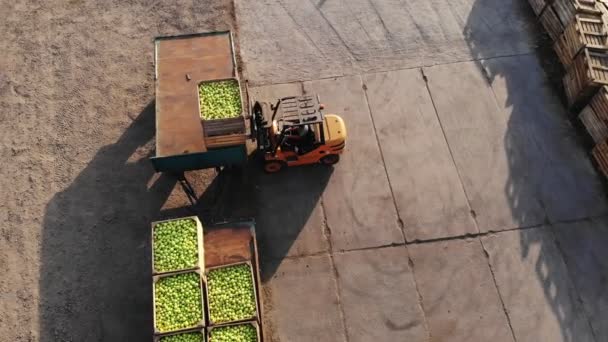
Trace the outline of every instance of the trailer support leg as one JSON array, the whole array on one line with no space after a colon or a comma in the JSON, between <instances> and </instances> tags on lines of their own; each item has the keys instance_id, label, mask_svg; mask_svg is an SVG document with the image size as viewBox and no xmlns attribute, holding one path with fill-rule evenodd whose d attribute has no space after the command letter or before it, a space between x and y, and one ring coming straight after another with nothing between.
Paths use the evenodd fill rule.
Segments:
<instances>
[{"instance_id":1,"label":"trailer support leg","mask_svg":"<svg viewBox=\"0 0 608 342\"><path fill-rule=\"evenodd\" d=\"M188 198L188 199L193 206L197 204L198 200L196 193L190 182L188 180L183 172L182 173L177 175L178 180L183 190Z\"/></svg>"}]
</instances>

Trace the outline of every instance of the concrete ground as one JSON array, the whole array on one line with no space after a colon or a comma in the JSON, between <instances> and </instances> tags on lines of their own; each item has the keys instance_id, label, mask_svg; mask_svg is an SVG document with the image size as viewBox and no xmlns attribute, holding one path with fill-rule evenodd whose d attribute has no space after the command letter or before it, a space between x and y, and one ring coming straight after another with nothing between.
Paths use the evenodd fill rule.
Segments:
<instances>
[{"instance_id":1,"label":"concrete ground","mask_svg":"<svg viewBox=\"0 0 608 342\"><path fill-rule=\"evenodd\" d=\"M548 80L535 44L539 30L526 1L338 1L267 0L254 2L236 1L237 17L242 39L242 57L256 97L271 98L293 93L319 93L328 111L345 117L349 138L342 160L325 179L315 169L289 170L286 184L268 184L258 193L258 203L276 203L258 213L265 265L268 332L271 341L585 341L608 341L605 322L608 318L607 252L599 246L608 238L608 206L604 189L555 89ZM286 206L292 214L280 218L266 213ZM299 189L286 185L305 182Z\"/></svg>"},{"instance_id":2,"label":"concrete ground","mask_svg":"<svg viewBox=\"0 0 608 342\"><path fill-rule=\"evenodd\" d=\"M266 340L271 341L518 341L608 341L608 205L602 183L547 74L547 58L538 54L539 28L525 0L294 0L166 2L147 0L108 1L0 1L5 20L0 21L0 101L0 152L6 161L0 169L0 220L0 341L150 341L151 328L149 221L195 213L206 222L255 216L263 265ZM299 167L269 177L253 163L240 173L202 171L187 173L199 199L192 206L174 179L154 173L148 161L154 150L153 36L236 28L243 76L250 80L253 96L266 99L298 93L319 93L328 111L344 116L350 134L346 151L336 168Z\"/></svg>"}]
</instances>

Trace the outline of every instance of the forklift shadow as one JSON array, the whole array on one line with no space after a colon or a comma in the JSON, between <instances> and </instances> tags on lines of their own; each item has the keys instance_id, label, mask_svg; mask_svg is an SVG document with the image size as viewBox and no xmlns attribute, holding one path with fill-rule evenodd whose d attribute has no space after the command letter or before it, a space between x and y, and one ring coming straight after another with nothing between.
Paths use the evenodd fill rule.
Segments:
<instances>
[{"instance_id":1,"label":"forklift shadow","mask_svg":"<svg viewBox=\"0 0 608 342\"><path fill-rule=\"evenodd\" d=\"M327 243L324 233L324 215L321 206L321 198L334 169L330 166L317 164L290 168L275 174L265 174L259 167L256 176L255 192L256 196L256 223L262 268L262 280L267 281L274 275L281 261L288 256L298 256L312 254L323 249L323 242Z\"/></svg>"},{"instance_id":2,"label":"forklift shadow","mask_svg":"<svg viewBox=\"0 0 608 342\"><path fill-rule=\"evenodd\" d=\"M318 243L324 241L323 230L323 214L320 208L320 199L333 171L333 167L318 164L288 168L274 174L267 174L263 171L261 161L252 157L243 168L227 168L219 172L211 182L203 187L199 184L185 184L186 189L191 186L195 193L195 200L192 205L162 211L160 217L164 219L195 215L200 218L204 226L211 226L220 223L255 220L258 245L262 266L262 280L266 281L273 276L281 260L289 255L301 255L310 254L310 250L322 250ZM199 170L185 174L187 180L194 180Z\"/></svg>"},{"instance_id":3,"label":"forklift shadow","mask_svg":"<svg viewBox=\"0 0 608 342\"><path fill-rule=\"evenodd\" d=\"M150 103L140 114L114 144L102 147L88 164L63 191L56 193L46 206L41 241L39 292L39 341L142 341L150 336L152 327L150 247L150 222L155 219L159 210L175 186L175 180L168 176L162 176L149 188L145 182L153 176L154 172L148 160L154 136L154 103Z\"/></svg>"}]
</instances>

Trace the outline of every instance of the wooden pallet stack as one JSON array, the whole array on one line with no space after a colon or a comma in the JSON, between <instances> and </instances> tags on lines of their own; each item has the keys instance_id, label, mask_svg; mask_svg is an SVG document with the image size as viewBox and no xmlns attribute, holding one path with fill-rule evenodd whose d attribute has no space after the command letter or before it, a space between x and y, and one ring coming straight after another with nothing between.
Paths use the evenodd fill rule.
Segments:
<instances>
[{"instance_id":1,"label":"wooden pallet stack","mask_svg":"<svg viewBox=\"0 0 608 342\"><path fill-rule=\"evenodd\" d=\"M592 154L602 172L608 178L608 0L528 0L534 12L545 29L554 42L554 49L566 72L563 78L564 87L571 112L578 113L578 118L583 125L595 144Z\"/></svg>"}]
</instances>

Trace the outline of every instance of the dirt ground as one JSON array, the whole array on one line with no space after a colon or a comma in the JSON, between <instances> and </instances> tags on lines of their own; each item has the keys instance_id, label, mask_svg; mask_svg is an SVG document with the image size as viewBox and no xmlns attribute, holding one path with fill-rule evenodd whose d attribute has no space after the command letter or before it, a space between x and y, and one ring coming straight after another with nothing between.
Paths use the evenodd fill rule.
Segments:
<instances>
[{"instance_id":1,"label":"dirt ground","mask_svg":"<svg viewBox=\"0 0 608 342\"><path fill-rule=\"evenodd\" d=\"M234 15L232 1L179 1L165 2L153 0L111 1L72 0L67 1L1 1L0 35L0 152L5 162L0 169L0 219L3 223L0 229L0 339L6 341L147 341L151 334L149 247L146 243L150 221L162 217L161 209L170 215L188 203L175 181L166 177L155 177L147 158L154 148L154 117L153 40L155 36L233 29ZM212 178L213 172L198 172L188 175L197 189L205 188ZM207 197L220 195L212 186L207 192Z\"/></svg>"}]
</instances>

